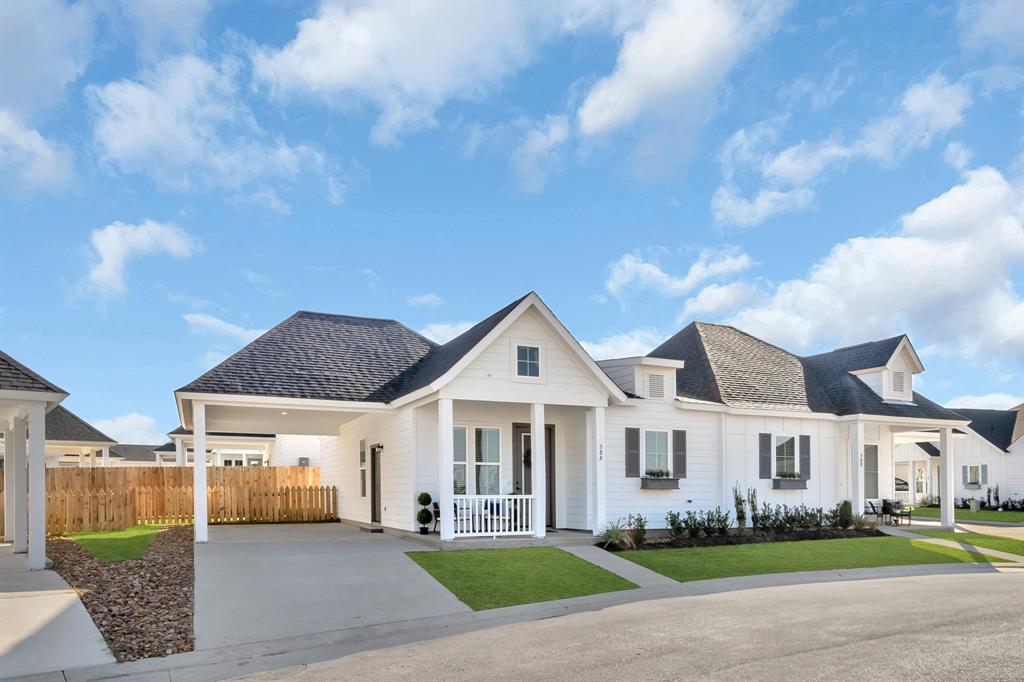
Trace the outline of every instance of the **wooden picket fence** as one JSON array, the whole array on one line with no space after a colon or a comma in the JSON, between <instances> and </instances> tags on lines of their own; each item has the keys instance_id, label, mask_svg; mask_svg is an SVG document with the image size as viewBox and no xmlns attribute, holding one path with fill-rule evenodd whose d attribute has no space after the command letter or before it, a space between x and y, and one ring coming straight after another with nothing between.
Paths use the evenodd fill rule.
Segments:
<instances>
[{"instance_id":1,"label":"wooden picket fence","mask_svg":"<svg viewBox=\"0 0 1024 682\"><path fill-rule=\"evenodd\" d=\"M141 474L135 474L136 469L53 469L47 470L47 533L53 536L82 531L120 530L138 524L174 525L193 523L193 488L189 485L137 485L141 483L191 483L191 467L145 467ZM209 524L320 522L338 520L338 494L336 487L319 485L319 469L310 467L245 467L233 468L209 467L208 471L207 502ZM166 470L185 469L189 475L187 479L180 472L163 475ZM0 524L4 512L0 504ZM0 492L4 484L0 476ZM150 470L162 473L155 476Z\"/></svg>"}]
</instances>

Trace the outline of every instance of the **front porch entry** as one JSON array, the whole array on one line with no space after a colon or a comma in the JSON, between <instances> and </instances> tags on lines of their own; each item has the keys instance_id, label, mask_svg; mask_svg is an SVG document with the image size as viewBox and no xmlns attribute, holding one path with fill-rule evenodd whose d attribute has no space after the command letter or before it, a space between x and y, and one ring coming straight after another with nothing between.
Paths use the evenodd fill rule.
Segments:
<instances>
[{"instance_id":1,"label":"front porch entry","mask_svg":"<svg viewBox=\"0 0 1024 682\"><path fill-rule=\"evenodd\" d=\"M531 425L516 422L513 426L513 450L512 454L513 480L513 494L529 496L533 494L532 475L532 442ZM554 528L556 524L555 517L556 502L555 461L555 449L554 426L549 424L545 426L546 470L546 485L547 499L545 524L549 528Z\"/></svg>"}]
</instances>

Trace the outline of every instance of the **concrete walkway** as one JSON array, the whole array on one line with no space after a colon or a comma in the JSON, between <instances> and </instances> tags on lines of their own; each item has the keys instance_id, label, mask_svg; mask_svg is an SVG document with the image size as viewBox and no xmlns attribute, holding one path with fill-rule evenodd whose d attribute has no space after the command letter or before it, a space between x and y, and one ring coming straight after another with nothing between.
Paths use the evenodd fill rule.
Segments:
<instances>
[{"instance_id":1,"label":"concrete walkway","mask_svg":"<svg viewBox=\"0 0 1024 682\"><path fill-rule=\"evenodd\" d=\"M4 678L85 666L113 663L114 658L77 595L59 575L52 570L28 571L27 554L13 554L11 544L0 545L0 678Z\"/></svg>"},{"instance_id":2,"label":"concrete walkway","mask_svg":"<svg viewBox=\"0 0 1024 682\"><path fill-rule=\"evenodd\" d=\"M914 533L915 525L904 527L898 527L886 526L880 527L882 531L890 535L909 539L926 541L933 544L974 552L1002 559L1019 564L1024 563L1024 556L1009 553L1004 551L975 546L965 541L961 542L928 536ZM932 530L926 527L921 530Z\"/></svg>"},{"instance_id":3,"label":"concrete walkway","mask_svg":"<svg viewBox=\"0 0 1024 682\"><path fill-rule=\"evenodd\" d=\"M562 549L623 578L643 588L669 588L680 585L677 581L650 570L636 563L622 558L593 545L587 546L563 546Z\"/></svg>"}]
</instances>

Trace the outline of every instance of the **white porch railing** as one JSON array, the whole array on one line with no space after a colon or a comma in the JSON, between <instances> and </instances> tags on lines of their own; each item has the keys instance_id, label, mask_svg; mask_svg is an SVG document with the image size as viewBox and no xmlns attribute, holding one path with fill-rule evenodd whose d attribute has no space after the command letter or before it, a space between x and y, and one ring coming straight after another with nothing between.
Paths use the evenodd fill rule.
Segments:
<instances>
[{"instance_id":1,"label":"white porch railing","mask_svg":"<svg viewBox=\"0 0 1024 682\"><path fill-rule=\"evenodd\" d=\"M905 504L910 504L912 500L911 492L904 492L896 491L895 494L895 500L899 501Z\"/></svg>"},{"instance_id":2,"label":"white porch railing","mask_svg":"<svg viewBox=\"0 0 1024 682\"><path fill-rule=\"evenodd\" d=\"M534 531L533 524L534 496L530 495L454 495L454 534L456 538L465 537L532 535Z\"/></svg>"}]
</instances>

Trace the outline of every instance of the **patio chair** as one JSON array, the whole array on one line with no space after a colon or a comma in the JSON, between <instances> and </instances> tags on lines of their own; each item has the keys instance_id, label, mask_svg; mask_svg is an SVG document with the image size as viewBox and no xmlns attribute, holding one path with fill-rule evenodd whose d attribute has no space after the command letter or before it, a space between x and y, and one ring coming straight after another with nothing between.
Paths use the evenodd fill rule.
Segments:
<instances>
[{"instance_id":1,"label":"patio chair","mask_svg":"<svg viewBox=\"0 0 1024 682\"><path fill-rule=\"evenodd\" d=\"M893 509L891 513L891 518L898 526L905 519L907 524L912 524L912 509L903 505L902 501L898 501L893 504Z\"/></svg>"},{"instance_id":2,"label":"patio chair","mask_svg":"<svg viewBox=\"0 0 1024 682\"><path fill-rule=\"evenodd\" d=\"M864 511L864 515L867 516L873 515L877 518L879 523L883 523L884 519L883 512L880 512L876 507L873 501L869 500L868 499L867 504L869 508Z\"/></svg>"}]
</instances>

